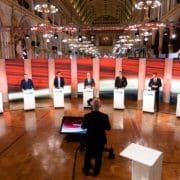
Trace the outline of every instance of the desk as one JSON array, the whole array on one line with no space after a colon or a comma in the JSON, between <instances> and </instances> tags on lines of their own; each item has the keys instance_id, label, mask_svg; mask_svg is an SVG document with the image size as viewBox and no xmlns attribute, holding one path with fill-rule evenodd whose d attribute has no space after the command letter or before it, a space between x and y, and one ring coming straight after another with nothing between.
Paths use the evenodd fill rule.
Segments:
<instances>
[{"instance_id":1,"label":"desk","mask_svg":"<svg viewBox=\"0 0 180 180\"><path fill-rule=\"evenodd\" d=\"M89 107L88 103L87 102L88 100L93 98L93 89L91 88L85 88L83 91L83 107Z\"/></svg>"},{"instance_id":2,"label":"desk","mask_svg":"<svg viewBox=\"0 0 180 180\"><path fill-rule=\"evenodd\" d=\"M144 90L143 95L143 100L142 111L151 112L155 112L154 106L155 104L155 91L149 90Z\"/></svg>"},{"instance_id":3,"label":"desk","mask_svg":"<svg viewBox=\"0 0 180 180\"><path fill-rule=\"evenodd\" d=\"M55 108L60 107L64 107L64 89L62 88L58 89L54 88L56 89L53 89L53 104Z\"/></svg>"},{"instance_id":4,"label":"desk","mask_svg":"<svg viewBox=\"0 0 180 180\"><path fill-rule=\"evenodd\" d=\"M0 91L0 113L4 112L3 111L3 102L2 93Z\"/></svg>"},{"instance_id":5,"label":"desk","mask_svg":"<svg viewBox=\"0 0 180 180\"><path fill-rule=\"evenodd\" d=\"M177 95L177 99L176 112L176 116L179 117L180 117L180 94Z\"/></svg>"},{"instance_id":6,"label":"desk","mask_svg":"<svg viewBox=\"0 0 180 180\"><path fill-rule=\"evenodd\" d=\"M34 90L30 89L29 90L25 90L23 91L24 105L24 110L28 110L35 109L35 97Z\"/></svg>"},{"instance_id":7,"label":"desk","mask_svg":"<svg viewBox=\"0 0 180 180\"><path fill-rule=\"evenodd\" d=\"M132 180L161 180L162 161L163 158L162 153L162 152L136 144L132 143L119 154L124 157L132 160Z\"/></svg>"},{"instance_id":8,"label":"desk","mask_svg":"<svg viewBox=\"0 0 180 180\"><path fill-rule=\"evenodd\" d=\"M124 103L124 89L120 88L116 89L114 89L114 101L113 99L114 104L114 108L117 109L124 109L125 108Z\"/></svg>"}]
</instances>

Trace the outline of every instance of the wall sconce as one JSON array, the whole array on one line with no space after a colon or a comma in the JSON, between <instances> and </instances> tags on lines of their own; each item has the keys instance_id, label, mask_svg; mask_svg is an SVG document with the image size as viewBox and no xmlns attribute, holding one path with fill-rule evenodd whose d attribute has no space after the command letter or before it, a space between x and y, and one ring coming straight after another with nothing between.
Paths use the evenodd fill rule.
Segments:
<instances>
[{"instance_id":1,"label":"wall sconce","mask_svg":"<svg viewBox=\"0 0 180 180\"><path fill-rule=\"evenodd\" d=\"M27 33L25 36L26 39L29 39L30 37L29 33L28 35Z\"/></svg>"}]
</instances>

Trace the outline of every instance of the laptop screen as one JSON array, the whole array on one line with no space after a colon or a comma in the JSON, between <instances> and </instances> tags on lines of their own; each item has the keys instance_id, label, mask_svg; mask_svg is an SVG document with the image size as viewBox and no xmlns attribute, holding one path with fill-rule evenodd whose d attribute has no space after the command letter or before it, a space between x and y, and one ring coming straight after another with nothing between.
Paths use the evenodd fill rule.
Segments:
<instances>
[{"instance_id":1,"label":"laptop screen","mask_svg":"<svg viewBox=\"0 0 180 180\"><path fill-rule=\"evenodd\" d=\"M67 134L86 134L86 129L82 129L81 127L83 119L83 117L76 117L68 116L64 116L62 119L62 121L60 129L60 133Z\"/></svg>"}]
</instances>

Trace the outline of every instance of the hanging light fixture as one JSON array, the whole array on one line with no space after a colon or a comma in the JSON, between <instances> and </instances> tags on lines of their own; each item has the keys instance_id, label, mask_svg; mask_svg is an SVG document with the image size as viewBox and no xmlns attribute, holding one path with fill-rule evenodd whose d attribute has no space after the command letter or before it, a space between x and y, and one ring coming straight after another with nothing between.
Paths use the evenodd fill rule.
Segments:
<instances>
[{"instance_id":1,"label":"hanging light fixture","mask_svg":"<svg viewBox=\"0 0 180 180\"><path fill-rule=\"evenodd\" d=\"M35 5L34 10L38 12L39 12L46 14L50 14L48 13L53 14L57 12L58 12L58 8L54 5L51 4L47 2L48 3L39 4Z\"/></svg>"},{"instance_id":2,"label":"hanging light fixture","mask_svg":"<svg viewBox=\"0 0 180 180\"><path fill-rule=\"evenodd\" d=\"M160 0L137 0L137 3L135 4L135 8L141 10L141 9L156 8L160 6L161 4Z\"/></svg>"},{"instance_id":3,"label":"hanging light fixture","mask_svg":"<svg viewBox=\"0 0 180 180\"><path fill-rule=\"evenodd\" d=\"M135 4L135 8L139 10L145 10L144 18L143 21L138 23L129 25L129 28L128 26L127 30L134 31L140 30L142 31L146 31L155 30L161 27L165 27L165 24L161 22L156 19L154 20L150 20L150 9L156 8L160 6L161 6L161 4L160 0L137 0L137 3Z\"/></svg>"},{"instance_id":4,"label":"hanging light fixture","mask_svg":"<svg viewBox=\"0 0 180 180\"><path fill-rule=\"evenodd\" d=\"M32 31L41 32L43 33L42 36L46 41L46 42L50 42L50 40L54 35L54 31L58 31L58 32L62 30L63 29L58 29L60 28L50 24L48 17L49 14L56 14L54 13L58 12L58 8L55 5L51 4L48 0L47 2L43 2L45 3L35 5L34 10L38 12L41 12L43 15L44 19L44 23L42 23L38 25L31 28Z\"/></svg>"}]
</instances>

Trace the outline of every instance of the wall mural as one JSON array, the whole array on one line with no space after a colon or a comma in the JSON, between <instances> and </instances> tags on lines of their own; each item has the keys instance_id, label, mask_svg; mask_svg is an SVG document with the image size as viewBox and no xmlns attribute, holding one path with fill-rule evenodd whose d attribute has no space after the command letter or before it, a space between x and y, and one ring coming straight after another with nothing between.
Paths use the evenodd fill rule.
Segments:
<instances>
[{"instance_id":1,"label":"wall mural","mask_svg":"<svg viewBox=\"0 0 180 180\"><path fill-rule=\"evenodd\" d=\"M21 91L20 84L20 83L24 76L24 61L20 59L7 59L5 60L6 66L6 73L8 85L8 91L9 93L14 92L16 92Z\"/></svg>"},{"instance_id":2,"label":"wall mural","mask_svg":"<svg viewBox=\"0 0 180 180\"><path fill-rule=\"evenodd\" d=\"M49 88L48 70L48 59L32 59L31 63L32 73L32 78L34 85L35 89L42 89Z\"/></svg>"}]
</instances>

